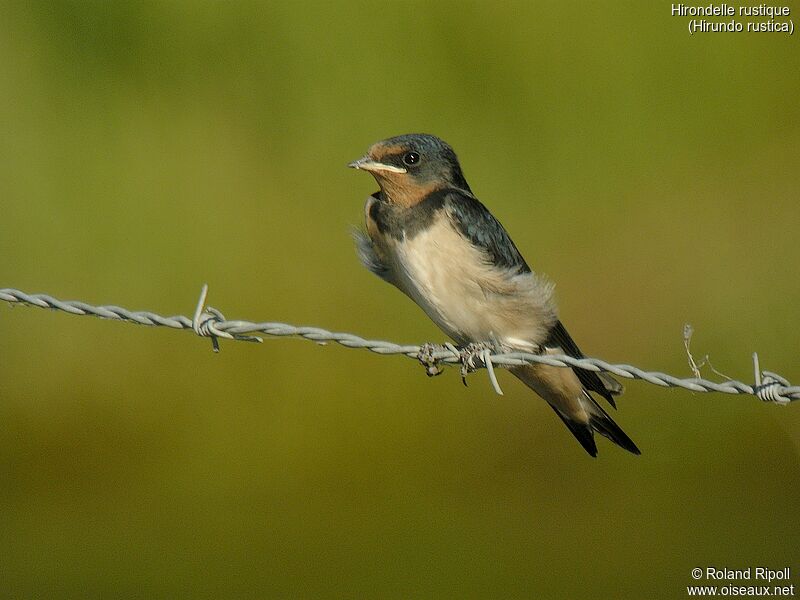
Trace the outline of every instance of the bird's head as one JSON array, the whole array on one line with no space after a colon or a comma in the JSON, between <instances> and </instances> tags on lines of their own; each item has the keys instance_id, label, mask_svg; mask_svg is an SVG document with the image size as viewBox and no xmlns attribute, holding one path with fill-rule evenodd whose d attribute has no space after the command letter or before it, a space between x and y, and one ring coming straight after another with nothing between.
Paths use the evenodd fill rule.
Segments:
<instances>
[{"instance_id":1,"label":"bird's head","mask_svg":"<svg viewBox=\"0 0 800 600\"><path fill-rule=\"evenodd\" d=\"M433 191L444 188L457 188L470 192L469 187L463 175L455 153L449 145L437 137L427 134L406 134L381 141L372 145L365 156L349 164L348 167L368 171L374 176L380 187L385 200L404 206L413 206Z\"/></svg>"}]
</instances>

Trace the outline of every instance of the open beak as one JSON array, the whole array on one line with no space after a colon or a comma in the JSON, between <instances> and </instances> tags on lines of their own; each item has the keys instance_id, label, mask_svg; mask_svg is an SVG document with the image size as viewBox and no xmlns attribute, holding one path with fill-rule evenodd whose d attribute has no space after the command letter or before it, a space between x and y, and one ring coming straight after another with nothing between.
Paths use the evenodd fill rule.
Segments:
<instances>
[{"instance_id":1,"label":"open beak","mask_svg":"<svg viewBox=\"0 0 800 600\"><path fill-rule=\"evenodd\" d=\"M384 171L395 173L407 173L406 169L378 162L374 160L367 155L357 160L352 162L347 165L350 168L369 171L369 172Z\"/></svg>"}]
</instances>

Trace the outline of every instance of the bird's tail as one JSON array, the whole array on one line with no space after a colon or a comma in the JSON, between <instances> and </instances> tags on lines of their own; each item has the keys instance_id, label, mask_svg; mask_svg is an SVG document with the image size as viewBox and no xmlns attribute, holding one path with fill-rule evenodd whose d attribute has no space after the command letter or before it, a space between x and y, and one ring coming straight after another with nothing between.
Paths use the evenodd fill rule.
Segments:
<instances>
[{"instance_id":1,"label":"bird's tail","mask_svg":"<svg viewBox=\"0 0 800 600\"><path fill-rule=\"evenodd\" d=\"M597 455L597 448L593 432L599 433L626 450L637 455L641 453L637 446L613 420L580 383L572 370L540 365L529 365L513 369L512 372L529 387L544 398L587 452L593 457Z\"/></svg>"},{"instance_id":2,"label":"bird's tail","mask_svg":"<svg viewBox=\"0 0 800 600\"><path fill-rule=\"evenodd\" d=\"M619 446L636 455L640 455L642 453L630 438L597 403L588 395L583 403L589 414L588 422L584 423L564 415L555 406L551 406L567 427L590 455L594 457L598 454L594 436L594 432L598 432Z\"/></svg>"}]
</instances>

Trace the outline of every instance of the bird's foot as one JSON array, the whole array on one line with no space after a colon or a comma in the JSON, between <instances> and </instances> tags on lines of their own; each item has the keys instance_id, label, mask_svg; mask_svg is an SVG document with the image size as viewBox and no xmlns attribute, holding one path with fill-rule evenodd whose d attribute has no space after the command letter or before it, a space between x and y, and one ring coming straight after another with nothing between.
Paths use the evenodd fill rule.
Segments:
<instances>
[{"instance_id":1,"label":"bird's foot","mask_svg":"<svg viewBox=\"0 0 800 600\"><path fill-rule=\"evenodd\" d=\"M492 344L487 342L483 342L477 343L473 342L463 347L459 348L459 355L461 366L461 375L463 384L467 386L466 376L476 370L485 366L484 355L486 350L492 351L494 348Z\"/></svg>"},{"instance_id":2,"label":"bird's foot","mask_svg":"<svg viewBox=\"0 0 800 600\"><path fill-rule=\"evenodd\" d=\"M496 345L490 342L471 343L465 346L457 347L450 342L440 345L428 343L421 345L416 357L426 369L426 374L430 377L440 375L444 369L439 365L444 359L450 360L456 355L461 366L460 370L463 385L467 385L466 379L467 375L481 368L486 368L495 391L502 396L502 391L497 381L491 359L491 354L497 351Z\"/></svg>"},{"instance_id":3,"label":"bird's foot","mask_svg":"<svg viewBox=\"0 0 800 600\"><path fill-rule=\"evenodd\" d=\"M421 364L425 367L426 373L429 377L437 376L444 372L444 369L439 366L440 359L436 358L435 353L442 351L443 347L430 343L425 343L420 348L417 357Z\"/></svg>"}]
</instances>

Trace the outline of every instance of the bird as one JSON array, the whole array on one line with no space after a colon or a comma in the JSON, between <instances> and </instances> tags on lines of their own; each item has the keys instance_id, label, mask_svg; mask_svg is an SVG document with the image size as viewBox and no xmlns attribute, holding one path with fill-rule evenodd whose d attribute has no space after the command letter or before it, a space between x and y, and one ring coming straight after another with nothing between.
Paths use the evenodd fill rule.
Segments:
<instances>
[{"instance_id":1,"label":"bird","mask_svg":"<svg viewBox=\"0 0 800 600\"><path fill-rule=\"evenodd\" d=\"M577 358L585 357L560 320L552 281L531 269L505 229L473 193L464 176L454 149L440 138L429 134L404 134L374 143L363 157L346 166L367 172L375 178L380 189L367 198L365 206L365 229L354 231L357 252L364 267L411 298L445 334L462 346L489 342L505 351L520 351L544 354L564 354ZM609 375L578 368L563 368L538 363L510 368L511 373L545 400L590 456L597 456L595 431L636 456L641 451L593 397L594 393L616 408L614 397L624 392L622 385Z\"/></svg>"}]
</instances>

